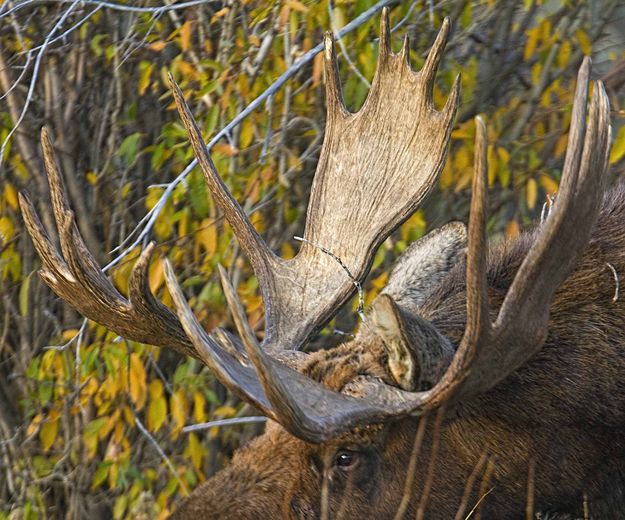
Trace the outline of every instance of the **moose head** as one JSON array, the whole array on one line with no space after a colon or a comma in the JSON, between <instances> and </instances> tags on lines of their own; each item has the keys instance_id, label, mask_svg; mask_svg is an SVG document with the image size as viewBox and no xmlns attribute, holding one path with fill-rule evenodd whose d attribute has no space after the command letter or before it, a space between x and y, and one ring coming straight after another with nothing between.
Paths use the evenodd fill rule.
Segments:
<instances>
[{"instance_id":1,"label":"moose head","mask_svg":"<svg viewBox=\"0 0 625 520\"><path fill-rule=\"evenodd\" d=\"M464 518L469 506L488 494L490 482L501 481L501 492L486 501L500 519L520 513L527 497L527 469L532 449L548 450L555 441L542 422L533 445L527 431L532 425L531 407L542 407L528 399L548 389L556 393L562 381L546 381L543 386L523 369L540 353L551 331L550 314L556 293L581 259L600 211L610 141L609 104L601 83L596 81L588 110L590 62L587 58L580 67L566 157L557 201L547 219L535 232L488 256L486 235L487 149L485 125L476 118L475 171L468 229L455 222L429 234L405 252L354 340L326 351L306 355L300 350L336 313L365 278L378 246L421 205L442 170L459 97L458 78L442 111L432 103L433 82L451 26L446 19L420 72L414 72L409 63L407 38L399 54L391 51L388 10L383 10L377 70L368 97L358 113L350 113L343 103L332 36L324 36L327 112L325 136L310 197L300 253L288 261L273 254L219 176L202 140L201 133L175 82L170 78L176 104L209 188L256 273L264 301L266 326L263 343L259 345L224 269L220 270L223 288L240 338L219 329L208 334L192 314L170 264L166 263L166 280L176 308L172 312L150 293L146 273L154 244L147 246L134 266L127 298L119 294L86 249L74 221L47 132L42 131L42 143L62 252L56 251L25 194L20 200L25 221L43 264L41 276L55 292L85 316L129 339L173 349L202 361L226 387L269 417L266 432L235 454L232 464L199 488L174 515L180 518L351 518L363 513L399 518L404 514L445 518ZM557 494L565 501L581 489L588 476L572 458L536 453L551 464L536 489L537 503L553 504ZM564 484L554 477L557 469L573 476ZM582 436L570 444L571 453L589 439ZM568 460L574 469L555 468L558 460ZM625 320L622 308L614 319Z\"/></svg>"}]
</instances>

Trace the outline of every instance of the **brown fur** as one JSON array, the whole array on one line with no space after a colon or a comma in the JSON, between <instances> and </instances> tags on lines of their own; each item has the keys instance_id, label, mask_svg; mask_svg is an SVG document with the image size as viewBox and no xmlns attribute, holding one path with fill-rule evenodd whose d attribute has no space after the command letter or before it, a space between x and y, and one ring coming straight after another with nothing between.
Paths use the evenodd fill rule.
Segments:
<instances>
[{"instance_id":1,"label":"brown fur","mask_svg":"<svg viewBox=\"0 0 625 520\"><path fill-rule=\"evenodd\" d=\"M468 499L469 509L488 491L481 504L482 518L522 518L526 511L529 463L534 464L534 511L553 511L582 517L584 500L594 519L622 518L625 511L625 295L613 302L616 284L608 263L615 267L625 291L625 184L620 184L607 196L592 239L577 267L557 292L552 305L548 338L542 350L493 389L450 410L442 423L438 453L425 518L451 519L456 515L469 476L485 453L489 462L482 465ZM365 428L321 445L308 444L287 434L279 425L269 424L265 433L237 452L229 466L204 484L175 512L174 518L320 518L324 475L327 483L329 518L393 518L402 498L406 474L419 418L409 418L393 423ZM303 372L338 392L360 375L374 376L392 384L385 362L385 349L375 332L365 325L353 342L313 354ZM464 265L461 261L418 310L457 346L465 325ZM532 232L494 248L489 259L490 308L497 310L534 237ZM432 446L432 429L428 428L419 454L406 518L413 518L421 495ZM333 466L336 454L343 449L359 451L359 462L348 472ZM487 466L492 470L491 478L484 477Z\"/></svg>"}]
</instances>

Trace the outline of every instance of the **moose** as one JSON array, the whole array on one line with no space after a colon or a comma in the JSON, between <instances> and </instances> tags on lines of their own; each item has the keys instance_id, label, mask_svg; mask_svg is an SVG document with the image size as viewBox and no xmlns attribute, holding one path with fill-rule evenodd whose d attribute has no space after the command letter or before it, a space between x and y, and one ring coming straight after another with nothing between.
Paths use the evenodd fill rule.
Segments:
<instances>
[{"instance_id":1,"label":"moose","mask_svg":"<svg viewBox=\"0 0 625 520\"><path fill-rule=\"evenodd\" d=\"M223 288L239 337L224 330L205 331L191 312L169 263L164 271L175 309L164 306L149 290L146 274L154 243L145 248L134 267L127 299L116 290L84 245L73 217L47 131L41 136L61 251L56 250L25 193L20 199L23 215L43 265L40 276L57 294L84 315L129 339L172 349L202 361L226 387L269 417L265 432L235 453L232 462L183 501L171 518L404 518L464 518L474 513L485 518L530 518L538 511L589 518L622 518L625 506L625 303L618 295L619 274L625 273L625 184L607 190L607 169L611 135L608 98L600 81L596 81L589 100L590 60L586 58L579 69L567 149L559 190L548 217L535 228L489 249L486 233L487 193L487 141L485 124L476 117L475 166L468 226L454 222L431 232L410 246L398 260L386 286L375 300L354 339L330 349L306 354L301 350L355 292L355 282L363 282L379 245L418 208L435 183L444 162L459 98L458 78L442 111L432 103L433 82L451 27L446 19L419 73L409 64L407 39L399 53L391 51L388 9L382 13L377 70L368 97L358 113L350 113L343 103L333 39L328 33L324 40L327 110L325 136L310 195L304 236L297 256L285 261L271 251L218 175L182 93L170 77L174 99L209 188L257 275L265 306L265 335L260 345L224 269L220 270Z\"/></svg>"}]
</instances>

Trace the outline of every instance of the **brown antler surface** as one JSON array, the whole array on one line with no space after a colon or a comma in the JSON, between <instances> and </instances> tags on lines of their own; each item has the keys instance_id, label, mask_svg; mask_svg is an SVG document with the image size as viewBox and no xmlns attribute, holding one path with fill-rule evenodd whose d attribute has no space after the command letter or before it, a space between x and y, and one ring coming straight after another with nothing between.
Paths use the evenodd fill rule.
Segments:
<instances>
[{"instance_id":1,"label":"brown antler surface","mask_svg":"<svg viewBox=\"0 0 625 520\"><path fill-rule=\"evenodd\" d=\"M69 205L63 181L55 159L53 149L48 132L44 127L41 136L44 161L50 188L54 216L57 224L62 255L56 249L50 240L26 194L20 194L20 207L28 230L43 264L40 274L44 280L58 295L88 318L105 325L124 337L146 343L173 348L183 354L198 357L194 349L172 311L156 300L150 291L147 279L147 271L154 244L150 244L142 253L133 270L129 286L129 300L123 297L101 270L82 240Z\"/></svg>"},{"instance_id":2,"label":"brown antler surface","mask_svg":"<svg viewBox=\"0 0 625 520\"><path fill-rule=\"evenodd\" d=\"M550 302L555 291L572 269L587 243L598 212L603 191L610 144L609 103L601 82L596 83L592 98L588 126L586 120L590 60L586 58L579 72L567 153L558 202L517 273L494 324L489 321L486 273L486 215L487 151L485 127L480 119L476 119L475 173L469 227L469 245L467 263L467 323L464 336L449 368L434 388L425 392L409 392L365 380L351 384L366 398L358 399L333 392L281 365L252 346L248 348L272 407L269 413L294 434L313 442L319 442L360 425L423 412L455 399L466 398L492 387L540 349L546 336ZM190 320L195 320L183 299L176 302L178 313L186 312ZM198 348L201 341L185 323L185 329ZM173 289L177 284L170 270L166 281Z\"/></svg>"},{"instance_id":3,"label":"brown antler surface","mask_svg":"<svg viewBox=\"0 0 625 520\"><path fill-rule=\"evenodd\" d=\"M327 117L324 141L311 192L303 244L298 254L292 260L283 260L272 253L254 229L241 208L225 187L210 158L198 127L178 88L171 78L172 90L181 116L209 187L240 242L258 277L265 304L266 324L264 347L269 351L299 349L315 331L325 324L355 291L354 280L362 281L366 275L376 249L394 229L413 213L434 184L443 164L459 93L458 80L442 112L435 110L431 97L435 73L449 33L449 20L445 21L422 70L415 74L408 62L407 41L398 55L391 52L387 8L382 16L378 65L371 90L361 110L352 115L343 104L332 37L326 33L324 57L326 75ZM336 261L339 257L349 273Z\"/></svg>"},{"instance_id":4,"label":"brown antler surface","mask_svg":"<svg viewBox=\"0 0 625 520\"><path fill-rule=\"evenodd\" d=\"M354 281L363 281L377 247L402 221L409 217L432 187L443 164L459 93L458 79L442 112L436 111L431 100L434 76L450 30L446 19L422 70L416 74L409 66L407 39L399 55L391 52L387 8L382 16L378 67L369 96L359 113L351 114L344 108L332 38L326 34L324 58L326 72L327 122L325 138L312 190L302 248L293 260L286 261L272 254L221 180L207 152L199 130L176 85L172 82L174 96L210 190L239 240L260 281L266 312L265 339L262 350L248 328L234 290L222 275L226 292L242 339L242 344L223 333L205 334L189 310L168 264L166 270L168 286L173 295L180 321L149 292L146 275L152 244L142 254L133 271L129 300L120 295L86 249L75 224L47 133L43 131L42 140L62 254L51 243L26 195L20 199L27 226L43 262L42 277L54 291L83 314L132 340L170 347L204 361L225 385L300 436L316 441L355 422L341 426L342 417L328 419L337 423L327 429L327 412L340 405L354 418L363 416L371 403L351 398L325 391L320 385L298 374L276 359L293 360L279 352L300 348L340 307L355 291Z\"/></svg>"},{"instance_id":5,"label":"brown antler surface","mask_svg":"<svg viewBox=\"0 0 625 520\"><path fill-rule=\"evenodd\" d=\"M325 324L355 290L354 282L364 279L377 248L397 226L413 213L434 184L443 164L459 94L458 78L442 112L435 110L431 98L435 73L449 33L449 19L445 21L422 70L416 74L409 66L407 39L399 54L391 53L388 8L382 14L378 65L371 90L361 110L352 115L343 104L332 37L326 34L324 57L326 74L327 118L325 138L311 193L302 248L294 259L286 261L275 256L256 232L238 204L227 190L208 154L199 129L175 82L170 78L176 104L209 187L240 242L258 277L265 304L266 318L265 340L261 349L244 325L244 317L235 317L245 347L272 409L266 411L294 433L310 440L321 440L327 430L328 410L345 401L342 395L324 392L322 387L277 363L271 356L283 350L300 348L316 330ZM205 348L205 340L183 300L177 297L176 306L186 331L198 350ZM236 295L222 276L232 310L237 310ZM357 400L350 400L354 418L368 405ZM167 269L169 291L179 293L173 273ZM337 418L336 428L342 428L343 418ZM247 380L242 371L239 381ZM227 368L243 371L240 366Z\"/></svg>"},{"instance_id":6,"label":"brown antler surface","mask_svg":"<svg viewBox=\"0 0 625 520\"><path fill-rule=\"evenodd\" d=\"M458 81L441 113L434 109L431 99L433 79L448 33L450 23L446 20L422 70L416 73L409 69L407 43L398 55L391 53L387 9L382 14L379 63L371 91L360 112L351 115L343 106L332 39L326 35L324 59L327 79L328 112L326 134L312 190L302 248L295 258L286 262L272 253L258 234L215 170L198 128L176 85L172 82L173 94L210 189L236 234L259 279L266 310L266 334L262 349L249 329L233 288L222 272L222 281L242 342L221 331L207 335L190 310L168 262L165 277L180 321L150 294L145 276L152 245L143 252L132 274L129 301L118 293L85 248L75 225L45 131L42 140L63 256L53 247L26 196L21 199L25 220L44 265L41 275L54 290L86 316L131 339L169 347L201 359L225 385L303 439L317 443L359 425L424 411L451 399L468 396L492 386L540 348L545 337L550 302L555 290L570 271L586 244L598 210L609 148L608 102L601 84L597 83L592 99L588 127L585 122L590 63L587 59L580 70L568 149L558 202L518 272L494 324L489 323L486 293L486 139L484 125L477 119L476 146L476 171L470 221L467 269L467 329L452 363L438 384L428 392L413 393L370 382L355 383L367 397L359 399L330 391L279 361L280 351L300 348L354 292L354 281L364 279L377 246L414 211L432 186L442 166L458 98Z\"/></svg>"}]
</instances>

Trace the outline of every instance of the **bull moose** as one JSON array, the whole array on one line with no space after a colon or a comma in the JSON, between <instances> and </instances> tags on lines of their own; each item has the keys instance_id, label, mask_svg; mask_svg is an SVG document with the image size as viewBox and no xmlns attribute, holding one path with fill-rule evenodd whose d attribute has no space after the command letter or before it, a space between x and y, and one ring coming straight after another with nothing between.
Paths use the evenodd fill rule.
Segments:
<instances>
[{"instance_id":1,"label":"bull moose","mask_svg":"<svg viewBox=\"0 0 625 520\"><path fill-rule=\"evenodd\" d=\"M364 106L353 114L343 104L332 37L326 34L324 52L327 106L325 137L310 195L305 231L299 253L290 261L277 257L266 245L218 175L195 122L175 82L171 80L175 101L211 193L234 231L257 276L265 305L265 335L260 346L224 269L221 282L240 337L221 330L206 333L192 313L168 263L165 277L176 308L172 311L152 296L145 277L154 244L145 249L133 269L128 299L118 293L87 250L76 227L47 133L43 130L42 141L61 249L57 252L25 194L20 201L24 218L43 264L41 276L50 287L85 316L130 339L172 349L201 360L227 388L268 416L266 432L238 451L229 466L198 488L175 512L173 518L403 518L517 518L540 511L596 518L621 518L625 510L625 302L618 295L619 275L625 272L625 184L605 191L610 143L609 104L601 81L595 82L589 103L590 59L583 60L578 77L567 149L558 196L547 218L534 229L488 250L486 231L486 126L476 118L475 169L469 224L450 223L412 244L396 263L387 285L373 304L353 341L307 355L301 350L355 292L355 285L364 279L379 245L418 208L435 183L444 162L459 97L458 79L441 112L432 103L433 80L450 30L446 19L420 72L409 65L407 39L399 53L391 52L388 10L383 10L377 71Z\"/></svg>"}]
</instances>

